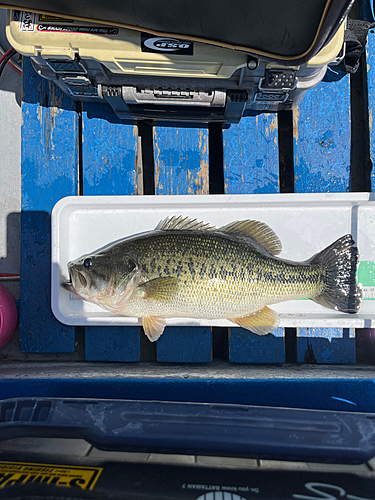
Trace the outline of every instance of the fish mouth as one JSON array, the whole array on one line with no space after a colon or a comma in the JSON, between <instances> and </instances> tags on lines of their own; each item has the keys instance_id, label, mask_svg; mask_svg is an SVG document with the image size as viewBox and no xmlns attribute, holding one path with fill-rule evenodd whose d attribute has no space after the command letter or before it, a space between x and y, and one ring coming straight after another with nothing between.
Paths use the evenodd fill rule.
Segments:
<instances>
[{"instance_id":1,"label":"fish mouth","mask_svg":"<svg viewBox=\"0 0 375 500\"><path fill-rule=\"evenodd\" d=\"M76 270L71 270L69 274L70 274L70 280L61 284L68 291L76 295L80 295L83 292L89 289L91 284L91 280L89 278L84 272Z\"/></svg>"},{"instance_id":2,"label":"fish mouth","mask_svg":"<svg viewBox=\"0 0 375 500\"><path fill-rule=\"evenodd\" d=\"M63 282L62 285L68 292L76 294L74 293L76 293L74 289L73 284L70 280L69 282Z\"/></svg>"}]
</instances>

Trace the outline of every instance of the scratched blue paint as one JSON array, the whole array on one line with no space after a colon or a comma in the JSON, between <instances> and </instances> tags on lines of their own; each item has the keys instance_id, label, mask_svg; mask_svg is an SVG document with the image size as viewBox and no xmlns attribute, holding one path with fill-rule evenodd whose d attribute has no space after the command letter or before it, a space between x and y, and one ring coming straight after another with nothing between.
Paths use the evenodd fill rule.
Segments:
<instances>
[{"instance_id":1,"label":"scratched blue paint","mask_svg":"<svg viewBox=\"0 0 375 500\"><path fill-rule=\"evenodd\" d=\"M326 149L327 150L336 148L335 139L333 135L332 130L326 130L320 137L316 139L317 144L322 148Z\"/></svg>"},{"instance_id":2,"label":"scratched blue paint","mask_svg":"<svg viewBox=\"0 0 375 500\"><path fill-rule=\"evenodd\" d=\"M285 363L284 329L278 328L272 334L265 336L260 336L244 329L235 327L230 329L229 342L229 356L232 363L250 363L254 364Z\"/></svg>"},{"instance_id":3,"label":"scratched blue paint","mask_svg":"<svg viewBox=\"0 0 375 500\"><path fill-rule=\"evenodd\" d=\"M297 109L294 113L294 158L295 192L347 192L350 188L350 154L351 132L349 74L340 80L329 82L322 82L316 87L308 92ZM300 328L297 343L298 362L308 362L315 359L319 363L355 363L355 339L348 337L343 329L318 329L314 328L306 329Z\"/></svg>"},{"instance_id":4,"label":"scratched blue paint","mask_svg":"<svg viewBox=\"0 0 375 500\"><path fill-rule=\"evenodd\" d=\"M101 104L85 103L83 110L82 140L83 186L83 195L136 195L136 178L137 148L138 135L136 126L124 124L115 116L109 105ZM134 362L140 360L140 327L106 327L97 326L85 328L85 355L87 360L94 361L121 361Z\"/></svg>"},{"instance_id":5,"label":"scratched blue paint","mask_svg":"<svg viewBox=\"0 0 375 500\"><path fill-rule=\"evenodd\" d=\"M50 214L54 205L60 198L77 193L78 134L78 119L74 103L67 97L52 83L40 78L31 66L29 59L25 58L23 68L23 95L22 111L23 115L22 136L22 203L21 226L21 286L20 309L20 349L26 352L73 352L75 348L75 330L58 322L52 314L50 305L51 297L51 227Z\"/></svg>"},{"instance_id":6,"label":"scratched blue paint","mask_svg":"<svg viewBox=\"0 0 375 500\"><path fill-rule=\"evenodd\" d=\"M155 180L155 193L161 195L178 194L182 195L191 194L208 194L209 185L208 178L208 140L207 129L187 128L155 127L154 134ZM157 361L165 362L205 363L212 360L212 332L210 328L200 327L167 327L164 333L157 342Z\"/></svg>"},{"instance_id":7,"label":"scratched blue paint","mask_svg":"<svg viewBox=\"0 0 375 500\"><path fill-rule=\"evenodd\" d=\"M244 117L239 124L233 125L228 129L223 131L225 191L228 194L246 194L279 193L278 131L276 114L264 114L256 117ZM229 360L233 363L285 363L285 349L282 329L277 329L277 335L259 336L241 328L231 328L229 340Z\"/></svg>"},{"instance_id":8,"label":"scratched blue paint","mask_svg":"<svg viewBox=\"0 0 375 500\"><path fill-rule=\"evenodd\" d=\"M279 192L278 136L277 119L276 114L265 114L255 117L244 117L239 124L233 125L228 129L223 131L224 161L225 189L227 194L274 193Z\"/></svg>"},{"instance_id":9,"label":"scratched blue paint","mask_svg":"<svg viewBox=\"0 0 375 500\"><path fill-rule=\"evenodd\" d=\"M353 402L346 399L341 398L332 396L331 398L337 400L337 401L341 401L345 403L347 403L352 405L357 406L357 404Z\"/></svg>"},{"instance_id":10,"label":"scratched blue paint","mask_svg":"<svg viewBox=\"0 0 375 500\"><path fill-rule=\"evenodd\" d=\"M325 379L306 379L301 372L301 378L251 379L228 379L222 378L200 379L191 377L187 369L186 377L172 378L168 377L142 378L138 377L120 378L99 378L39 379L4 379L0 381L0 399L23 397L54 397L77 398L149 400L234 404L316 409L338 411L343 410L357 412L375 412L375 386L371 378L365 379L345 378L337 380ZM332 399L332 394L344 395L351 400L356 400L357 406L349 406L344 402Z\"/></svg>"},{"instance_id":11,"label":"scratched blue paint","mask_svg":"<svg viewBox=\"0 0 375 500\"><path fill-rule=\"evenodd\" d=\"M301 363L305 362L309 363L334 364L332 363L343 364L355 363L356 359L355 346L355 339L354 330L350 329L334 328L298 328L297 347L297 361Z\"/></svg>"},{"instance_id":12,"label":"scratched blue paint","mask_svg":"<svg viewBox=\"0 0 375 500\"><path fill-rule=\"evenodd\" d=\"M101 361L124 362L132 362L140 360L140 335L139 328L133 329L115 326L109 327L85 327L85 357L87 361Z\"/></svg>"},{"instance_id":13,"label":"scratched blue paint","mask_svg":"<svg viewBox=\"0 0 375 500\"><path fill-rule=\"evenodd\" d=\"M332 82L322 82L307 93L299 106L294 113L294 152L295 192L348 192L350 187L350 144L351 130L349 74L340 80Z\"/></svg>"},{"instance_id":14,"label":"scratched blue paint","mask_svg":"<svg viewBox=\"0 0 375 500\"><path fill-rule=\"evenodd\" d=\"M168 327L157 342L157 361L162 362L194 363L198 362L203 363L208 363L212 361L212 332L211 328L183 327Z\"/></svg>"},{"instance_id":15,"label":"scratched blue paint","mask_svg":"<svg viewBox=\"0 0 375 500\"><path fill-rule=\"evenodd\" d=\"M208 194L208 137L206 129L184 128L171 128L155 127L154 132L155 181L155 194L160 195L175 194Z\"/></svg>"},{"instance_id":16,"label":"scratched blue paint","mask_svg":"<svg viewBox=\"0 0 375 500\"><path fill-rule=\"evenodd\" d=\"M373 164L373 167L371 173L371 183L372 191L375 191L375 170L374 166L375 158L375 128L374 124L375 114L375 33L369 32L367 47L366 51L367 67L368 100L369 125L370 145L370 153Z\"/></svg>"},{"instance_id":17,"label":"scratched blue paint","mask_svg":"<svg viewBox=\"0 0 375 500\"><path fill-rule=\"evenodd\" d=\"M83 142L82 146L83 152L83 195L107 195L136 194L136 176L137 142L138 133L135 125L122 124L120 119L113 116L113 112L109 106L104 104L85 103L83 115Z\"/></svg>"}]
</instances>

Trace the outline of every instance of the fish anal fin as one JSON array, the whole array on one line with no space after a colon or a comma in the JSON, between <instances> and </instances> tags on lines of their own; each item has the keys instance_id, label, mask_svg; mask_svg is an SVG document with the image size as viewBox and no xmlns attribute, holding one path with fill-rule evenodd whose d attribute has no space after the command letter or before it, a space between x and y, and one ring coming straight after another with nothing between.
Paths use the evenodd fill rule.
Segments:
<instances>
[{"instance_id":1,"label":"fish anal fin","mask_svg":"<svg viewBox=\"0 0 375 500\"><path fill-rule=\"evenodd\" d=\"M170 277L161 277L153 279L139 285L139 288L143 289L145 293L144 298L158 301L163 302L169 302L173 299L177 292L178 288L178 279L174 277Z\"/></svg>"},{"instance_id":2,"label":"fish anal fin","mask_svg":"<svg viewBox=\"0 0 375 500\"><path fill-rule=\"evenodd\" d=\"M258 311L242 317L229 319L233 322L237 324L241 327L259 335L265 335L272 332L278 327L280 322L278 314L274 311L266 306L259 311Z\"/></svg>"},{"instance_id":3,"label":"fish anal fin","mask_svg":"<svg viewBox=\"0 0 375 500\"><path fill-rule=\"evenodd\" d=\"M185 217L181 216L172 216L160 221L154 230L161 230L165 231L172 230L179 230L202 231L216 231L217 228L207 223L197 221L197 219L190 219L189 217Z\"/></svg>"},{"instance_id":4,"label":"fish anal fin","mask_svg":"<svg viewBox=\"0 0 375 500\"><path fill-rule=\"evenodd\" d=\"M272 255L278 255L282 249L282 245L280 240L273 230L265 223L253 220L244 220L233 222L220 228L219 231L226 234L229 234L245 238L251 238L262 245L266 251Z\"/></svg>"},{"instance_id":5,"label":"fish anal fin","mask_svg":"<svg viewBox=\"0 0 375 500\"><path fill-rule=\"evenodd\" d=\"M144 332L150 341L154 342L158 340L164 331L166 324L166 319L161 317L152 316L142 317L142 324Z\"/></svg>"}]
</instances>

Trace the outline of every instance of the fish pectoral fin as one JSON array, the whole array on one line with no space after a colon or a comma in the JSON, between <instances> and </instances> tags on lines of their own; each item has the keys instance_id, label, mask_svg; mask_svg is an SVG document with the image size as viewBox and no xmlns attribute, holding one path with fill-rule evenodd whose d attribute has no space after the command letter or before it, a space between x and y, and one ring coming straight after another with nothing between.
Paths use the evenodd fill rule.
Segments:
<instances>
[{"instance_id":1,"label":"fish pectoral fin","mask_svg":"<svg viewBox=\"0 0 375 500\"><path fill-rule=\"evenodd\" d=\"M259 335L265 335L272 332L278 327L280 322L278 314L274 311L266 306L261 310L242 317L230 319L233 322L239 325L239 326Z\"/></svg>"},{"instance_id":2,"label":"fish pectoral fin","mask_svg":"<svg viewBox=\"0 0 375 500\"><path fill-rule=\"evenodd\" d=\"M166 324L166 319L161 317L150 316L148 317L142 317L142 323L144 332L150 341L153 342L157 341L164 331Z\"/></svg>"},{"instance_id":3,"label":"fish pectoral fin","mask_svg":"<svg viewBox=\"0 0 375 500\"><path fill-rule=\"evenodd\" d=\"M141 284L139 287L145 291L144 299L150 299L162 302L169 302L173 299L177 292L178 288L178 279L174 277L159 277Z\"/></svg>"},{"instance_id":4,"label":"fish pectoral fin","mask_svg":"<svg viewBox=\"0 0 375 500\"><path fill-rule=\"evenodd\" d=\"M265 223L253 220L243 220L241 221L236 221L219 228L220 232L237 236L244 238L251 238L257 241L265 252L272 255L278 255L282 249L282 245L280 240L273 230Z\"/></svg>"}]
</instances>

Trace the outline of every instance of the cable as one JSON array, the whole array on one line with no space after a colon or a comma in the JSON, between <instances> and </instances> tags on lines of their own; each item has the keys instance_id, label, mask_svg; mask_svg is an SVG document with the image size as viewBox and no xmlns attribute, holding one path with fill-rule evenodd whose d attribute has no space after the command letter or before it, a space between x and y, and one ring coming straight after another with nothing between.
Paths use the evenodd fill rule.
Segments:
<instances>
[{"instance_id":1,"label":"cable","mask_svg":"<svg viewBox=\"0 0 375 500\"><path fill-rule=\"evenodd\" d=\"M22 69L20 65L14 62L9 60L8 63L12 68L20 74L22 74ZM0 44L0 56L3 56L5 53L6 52L2 46Z\"/></svg>"},{"instance_id":2,"label":"cable","mask_svg":"<svg viewBox=\"0 0 375 500\"><path fill-rule=\"evenodd\" d=\"M5 65L12 56L16 53L15 49L11 48L2 55L0 59L0 75Z\"/></svg>"},{"instance_id":3,"label":"cable","mask_svg":"<svg viewBox=\"0 0 375 500\"><path fill-rule=\"evenodd\" d=\"M4 53L0 59L0 65L6 58L6 60L10 60L8 59L13 56L15 52L16 52L14 48L10 48L9 50Z\"/></svg>"},{"instance_id":4,"label":"cable","mask_svg":"<svg viewBox=\"0 0 375 500\"><path fill-rule=\"evenodd\" d=\"M22 75L22 70L20 66L17 63L11 62L9 59L8 63L10 67L11 66L15 71L21 75ZM0 54L2 55L6 52L1 50L1 46L0 48Z\"/></svg>"},{"instance_id":5,"label":"cable","mask_svg":"<svg viewBox=\"0 0 375 500\"><path fill-rule=\"evenodd\" d=\"M20 280L20 275L16 274L4 273L0 273L0 281L16 281Z\"/></svg>"},{"instance_id":6,"label":"cable","mask_svg":"<svg viewBox=\"0 0 375 500\"><path fill-rule=\"evenodd\" d=\"M0 59L0 77L6 65L13 55L17 53L15 49L11 48L6 52L4 54Z\"/></svg>"},{"instance_id":7,"label":"cable","mask_svg":"<svg viewBox=\"0 0 375 500\"><path fill-rule=\"evenodd\" d=\"M12 62L8 61L8 64L20 75L22 75L22 70L17 68Z\"/></svg>"}]
</instances>

